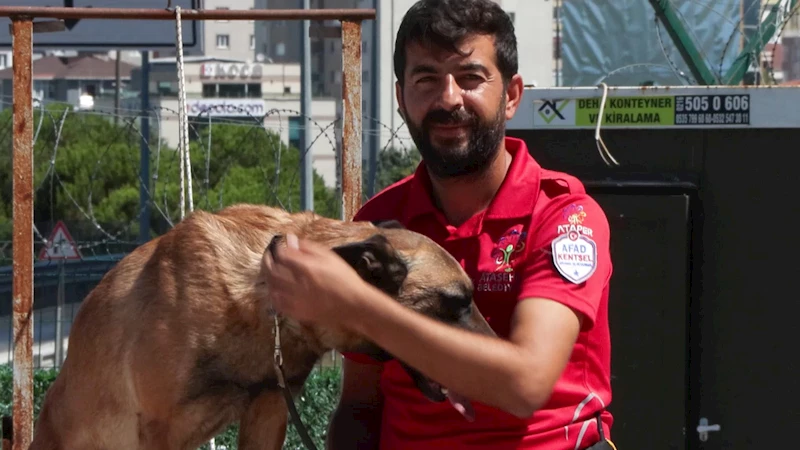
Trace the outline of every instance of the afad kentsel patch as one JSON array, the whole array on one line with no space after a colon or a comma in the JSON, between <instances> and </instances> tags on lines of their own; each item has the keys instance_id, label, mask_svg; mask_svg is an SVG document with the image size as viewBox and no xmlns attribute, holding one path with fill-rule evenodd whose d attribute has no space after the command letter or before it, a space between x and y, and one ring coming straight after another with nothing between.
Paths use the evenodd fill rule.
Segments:
<instances>
[{"instance_id":1,"label":"afad kentsel patch","mask_svg":"<svg viewBox=\"0 0 800 450\"><path fill-rule=\"evenodd\" d=\"M596 269L597 265L597 247L592 237L592 229L582 225L587 215L582 206L573 204L564 209L562 213L566 223L558 226L558 236L552 242L551 247L554 264L561 275L572 283L579 284L589 279Z\"/></svg>"}]
</instances>

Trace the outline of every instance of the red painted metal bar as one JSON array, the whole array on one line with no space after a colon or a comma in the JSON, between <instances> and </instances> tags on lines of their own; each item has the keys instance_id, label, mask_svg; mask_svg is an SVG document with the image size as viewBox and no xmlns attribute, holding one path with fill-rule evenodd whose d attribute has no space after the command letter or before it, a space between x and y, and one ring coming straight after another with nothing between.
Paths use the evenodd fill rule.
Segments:
<instances>
[{"instance_id":1,"label":"red painted metal bar","mask_svg":"<svg viewBox=\"0 0 800 450\"><path fill-rule=\"evenodd\" d=\"M12 21L13 50L13 248L13 282L12 286L14 355L13 364L13 450L27 450L32 440L33 424L33 226L33 109L32 86L32 45L33 23L31 18L18 17Z\"/></svg>"},{"instance_id":2,"label":"red painted metal bar","mask_svg":"<svg viewBox=\"0 0 800 450\"><path fill-rule=\"evenodd\" d=\"M252 10L223 10L181 9L182 20L312 20L316 21L333 20L352 21L371 20L376 17L375 9L274 9ZM80 8L46 7L4 6L0 8L0 17L27 16L27 17L61 19L83 19L160 20L175 20L175 12L167 9L121 8Z\"/></svg>"},{"instance_id":3,"label":"red painted metal bar","mask_svg":"<svg viewBox=\"0 0 800 450\"><path fill-rule=\"evenodd\" d=\"M341 165L342 187L343 220L351 221L361 205L362 193L362 47L361 39L362 35L361 22L342 21L342 60L343 64L342 89L343 104L342 161Z\"/></svg>"}]
</instances>

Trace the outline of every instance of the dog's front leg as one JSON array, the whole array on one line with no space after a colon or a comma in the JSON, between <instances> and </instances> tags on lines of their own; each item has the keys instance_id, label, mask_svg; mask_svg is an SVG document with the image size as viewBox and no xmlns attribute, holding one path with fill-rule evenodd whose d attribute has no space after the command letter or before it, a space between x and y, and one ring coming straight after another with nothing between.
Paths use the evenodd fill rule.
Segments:
<instances>
[{"instance_id":1,"label":"dog's front leg","mask_svg":"<svg viewBox=\"0 0 800 450\"><path fill-rule=\"evenodd\" d=\"M279 390L262 393L249 404L241 419L239 433L238 450L281 450L286 436L287 418L288 413L284 400Z\"/></svg>"}]
</instances>

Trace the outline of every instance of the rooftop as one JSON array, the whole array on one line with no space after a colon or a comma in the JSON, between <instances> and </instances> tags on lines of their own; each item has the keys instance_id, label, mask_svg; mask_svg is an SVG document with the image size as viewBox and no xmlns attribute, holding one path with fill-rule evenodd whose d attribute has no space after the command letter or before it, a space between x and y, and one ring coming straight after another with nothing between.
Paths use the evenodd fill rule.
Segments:
<instances>
[{"instance_id":1,"label":"rooftop","mask_svg":"<svg viewBox=\"0 0 800 450\"><path fill-rule=\"evenodd\" d=\"M78 80L116 80L115 63L113 59L89 55L70 57L46 56L33 61L33 80L69 79ZM130 73L136 67L121 60L120 65L120 77L124 80L130 79ZM0 79L13 79L13 66L0 71Z\"/></svg>"}]
</instances>

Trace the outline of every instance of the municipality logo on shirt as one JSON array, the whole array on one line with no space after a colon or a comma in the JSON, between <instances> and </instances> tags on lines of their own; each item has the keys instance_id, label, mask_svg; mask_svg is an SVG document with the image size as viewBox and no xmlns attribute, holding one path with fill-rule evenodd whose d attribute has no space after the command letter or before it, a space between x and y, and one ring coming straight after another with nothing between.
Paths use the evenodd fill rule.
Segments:
<instances>
[{"instance_id":1,"label":"municipality logo on shirt","mask_svg":"<svg viewBox=\"0 0 800 450\"><path fill-rule=\"evenodd\" d=\"M492 272L481 272L476 287L478 291L485 292L506 292L511 291L515 277L513 264L517 257L522 254L526 246L527 232L522 231L523 225L516 225L504 233L498 240L491 251L490 256L493 260L496 266Z\"/></svg>"}]
</instances>

